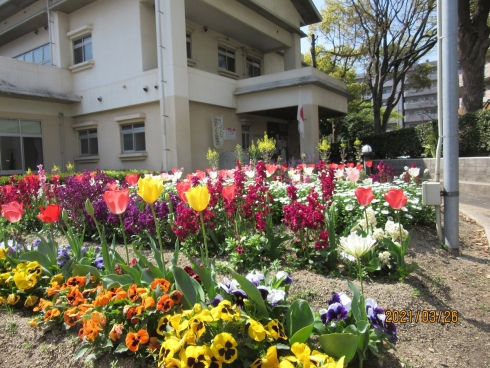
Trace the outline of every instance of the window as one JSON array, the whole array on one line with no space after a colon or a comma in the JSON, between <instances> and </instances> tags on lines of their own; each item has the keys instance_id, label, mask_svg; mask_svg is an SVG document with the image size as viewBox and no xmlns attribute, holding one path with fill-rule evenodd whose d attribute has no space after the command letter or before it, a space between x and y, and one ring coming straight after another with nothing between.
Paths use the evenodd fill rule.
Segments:
<instances>
[{"instance_id":1,"label":"window","mask_svg":"<svg viewBox=\"0 0 490 368\"><path fill-rule=\"evenodd\" d=\"M261 75L260 64L260 60L255 59L247 56L246 61L247 77L256 77Z\"/></svg>"},{"instance_id":2,"label":"window","mask_svg":"<svg viewBox=\"0 0 490 368\"><path fill-rule=\"evenodd\" d=\"M15 59L28 62L32 62L38 64L47 65L51 65L50 44L46 44L35 49L27 52L23 54L17 56Z\"/></svg>"},{"instance_id":3,"label":"window","mask_svg":"<svg viewBox=\"0 0 490 368\"><path fill-rule=\"evenodd\" d=\"M92 38L91 34L90 34L73 42L74 46L74 64L78 64L93 59L92 48Z\"/></svg>"},{"instance_id":4,"label":"window","mask_svg":"<svg viewBox=\"0 0 490 368\"><path fill-rule=\"evenodd\" d=\"M242 132L242 148L245 150L249 149L250 145L250 126L248 125L243 125L241 126Z\"/></svg>"},{"instance_id":5,"label":"window","mask_svg":"<svg viewBox=\"0 0 490 368\"><path fill-rule=\"evenodd\" d=\"M79 139L80 156L98 155L98 146L97 129L89 129L87 130L82 130L78 131Z\"/></svg>"},{"instance_id":6,"label":"window","mask_svg":"<svg viewBox=\"0 0 490 368\"><path fill-rule=\"evenodd\" d=\"M144 123L137 123L135 124L121 125L122 143L122 147L123 153L141 152L146 150L145 139L145 128Z\"/></svg>"},{"instance_id":7,"label":"window","mask_svg":"<svg viewBox=\"0 0 490 368\"><path fill-rule=\"evenodd\" d=\"M41 121L10 119L0 119L0 172L7 172L12 173L12 171L23 172L29 169L36 170L37 166L43 163L43 153L42 130Z\"/></svg>"},{"instance_id":8,"label":"window","mask_svg":"<svg viewBox=\"0 0 490 368\"><path fill-rule=\"evenodd\" d=\"M186 33L186 44L187 58L190 59L192 58L191 45L191 37L190 33Z\"/></svg>"},{"instance_id":9,"label":"window","mask_svg":"<svg viewBox=\"0 0 490 368\"><path fill-rule=\"evenodd\" d=\"M218 46L218 60L219 68L225 69L232 72L235 72L235 51L228 48L222 46Z\"/></svg>"}]
</instances>

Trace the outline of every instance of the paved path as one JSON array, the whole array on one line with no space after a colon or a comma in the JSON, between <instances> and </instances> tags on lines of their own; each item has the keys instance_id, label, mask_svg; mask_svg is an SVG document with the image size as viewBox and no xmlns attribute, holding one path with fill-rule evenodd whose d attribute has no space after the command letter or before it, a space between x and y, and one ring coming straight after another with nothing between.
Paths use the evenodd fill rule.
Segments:
<instances>
[{"instance_id":1,"label":"paved path","mask_svg":"<svg viewBox=\"0 0 490 368\"><path fill-rule=\"evenodd\" d=\"M478 193L472 192L471 193L465 192L460 192L460 212L464 214L475 221L484 228L488 241L490 247L490 196L482 195Z\"/></svg>"}]
</instances>

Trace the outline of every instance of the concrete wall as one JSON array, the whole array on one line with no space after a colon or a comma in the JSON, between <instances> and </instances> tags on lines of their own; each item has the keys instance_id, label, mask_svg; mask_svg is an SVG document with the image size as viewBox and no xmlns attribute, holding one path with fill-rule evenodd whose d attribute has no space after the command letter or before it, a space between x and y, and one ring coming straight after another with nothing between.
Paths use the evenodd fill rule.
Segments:
<instances>
[{"instance_id":1,"label":"concrete wall","mask_svg":"<svg viewBox=\"0 0 490 368\"><path fill-rule=\"evenodd\" d=\"M490 157L469 157L467 158L459 158L459 180L473 182L488 183L490 175ZM413 162L420 168L422 173L427 168L430 172L430 178L434 177L436 159L432 158L426 158L422 159L407 159L383 160L386 164L394 167L398 176L404 171L404 166L410 166ZM443 178L443 160L442 158L440 163L441 177L441 181ZM379 162L379 160L375 160L373 165Z\"/></svg>"}]
</instances>

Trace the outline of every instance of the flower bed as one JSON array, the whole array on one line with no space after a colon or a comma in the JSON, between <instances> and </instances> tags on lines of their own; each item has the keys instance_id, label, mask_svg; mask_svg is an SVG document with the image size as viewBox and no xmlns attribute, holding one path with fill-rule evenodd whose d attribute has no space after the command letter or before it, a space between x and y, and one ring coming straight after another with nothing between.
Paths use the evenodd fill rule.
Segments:
<instances>
[{"instance_id":1,"label":"flower bed","mask_svg":"<svg viewBox=\"0 0 490 368\"><path fill-rule=\"evenodd\" d=\"M365 273L386 274L401 279L418 267L403 260L411 239L404 227L431 220L431 210L420 206L420 188L415 170L409 172L410 177L388 183L373 182L377 177L367 178L359 166L327 165L321 161L315 166L300 165L293 168L259 162L253 167L243 167L238 163L234 170L199 170L183 179L180 170L155 176L128 175L124 181L116 182L103 172L85 173L66 178L65 184L47 183L43 170L1 189L3 246L0 250L0 302L16 306L23 305L40 313L31 322L33 326L58 323L77 330L84 343L78 354L92 360L105 352L134 353L144 358L155 358L164 366L215 366L245 364L252 366L302 366L302 361L313 362L316 366L341 367L358 355L361 365L368 352L376 354L397 340L395 325L385 323L383 310L371 299L365 297L362 282ZM286 303L289 278L284 271L276 275L250 273L245 277L228 268L235 279L217 283L214 256L225 253L232 264L244 270L279 261L287 252L295 254L304 265L314 261L321 268L336 272L339 262L346 264L361 279L361 291L349 282L353 297L335 293L325 310L314 313L304 300ZM21 245L22 233L41 224L46 236L31 246ZM176 250L172 264L166 264L162 255L164 244L176 241ZM153 262L136 250L135 243L148 243L153 253ZM84 238L89 234L98 234L100 249L84 247ZM188 256L192 267L185 270L176 266L180 251ZM70 245L61 247L54 240L53 231L63 231ZM123 239L126 250L122 257L114 249L115 236ZM319 335L317 350L310 348L310 336ZM130 261L128 247L137 257Z\"/></svg>"}]
</instances>

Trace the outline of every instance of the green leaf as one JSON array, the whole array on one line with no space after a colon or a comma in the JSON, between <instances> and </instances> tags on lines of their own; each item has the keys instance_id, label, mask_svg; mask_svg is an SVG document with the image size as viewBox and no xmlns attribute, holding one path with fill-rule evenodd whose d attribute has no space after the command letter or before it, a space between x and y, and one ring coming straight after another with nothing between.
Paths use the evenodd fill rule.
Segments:
<instances>
[{"instance_id":1,"label":"green leaf","mask_svg":"<svg viewBox=\"0 0 490 368\"><path fill-rule=\"evenodd\" d=\"M287 325L290 338L289 341L291 345L296 342L304 343L309 337L313 329L315 319L314 318L314 314L309 305L306 301L301 299L296 299L291 305L287 313Z\"/></svg>"},{"instance_id":2,"label":"green leaf","mask_svg":"<svg viewBox=\"0 0 490 368\"><path fill-rule=\"evenodd\" d=\"M180 240L177 238L175 242L175 249L172 260L172 265L173 267L177 266L178 262L178 260L180 252Z\"/></svg>"},{"instance_id":3,"label":"green leaf","mask_svg":"<svg viewBox=\"0 0 490 368\"><path fill-rule=\"evenodd\" d=\"M191 309L197 303L205 301L204 296L204 292L202 288L199 283L189 276L186 271L179 267L173 267L172 270L174 274L176 288L182 292L183 296L183 300L184 308Z\"/></svg>"},{"instance_id":4,"label":"green leaf","mask_svg":"<svg viewBox=\"0 0 490 368\"><path fill-rule=\"evenodd\" d=\"M47 256L39 251L30 251L21 255L20 260L22 260L32 262L37 261L41 266L43 270L43 273L50 277L52 277L51 266L53 265L50 261Z\"/></svg>"},{"instance_id":5,"label":"green leaf","mask_svg":"<svg viewBox=\"0 0 490 368\"><path fill-rule=\"evenodd\" d=\"M242 289L247 295L249 299L254 303L259 314L257 318L268 318L269 316L267 309L261 294L255 285L243 276L240 275L230 268L228 266L228 270L230 273L237 281L240 285Z\"/></svg>"},{"instance_id":6,"label":"green leaf","mask_svg":"<svg viewBox=\"0 0 490 368\"><path fill-rule=\"evenodd\" d=\"M344 365L350 362L356 354L358 337L356 334L342 333L333 333L319 336L319 342L323 350L327 355L332 356L337 359L340 359L344 355Z\"/></svg>"},{"instance_id":7,"label":"green leaf","mask_svg":"<svg viewBox=\"0 0 490 368\"><path fill-rule=\"evenodd\" d=\"M51 265L52 265L56 264L58 253L58 245L53 239L48 236L47 240L42 237L40 237L41 240L38 245L37 251L41 253L46 256L49 260Z\"/></svg>"},{"instance_id":8,"label":"green leaf","mask_svg":"<svg viewBox=\"0 0 490 368\"><path fill-rule=\"evenodd\" d=\"M71 277L72 273L72 265L75 263L73 259L69 259L61 268L60 270L63 275L64 279L67 280Z\"/></svg>"},{"instance_id":9,"label":"green leaf","mask_svg":"<svg viewBox=\"0 0 490 368\"><path fill-rule=\"evenodd\" d=\"M348 285L352 292L353 292L353 296L351 305L351 309L354 317L356 321L360 321L362 320L362 316L360 308L361 302L361 296L359 291L354 284L350 281L348 281Z\"/></svg>"},{"instance_id":10,"label":"green leaf","mask_svg":"<svg viewBox=\"0 0 490 368\"><path fill-rule=\"evenodd\" d=\"M369 326L369 322L365 321L357 321L356 324L357 329L359 332L360 333L364 333L368 330Z\"/></svg>"},{"instance_id":11,"label":"green leaf","mask_svg":"<svg viewBox=\"0 0 490 368\"><path fill-rule=\"evenodd\" d=\"M131 275L135 281L136 284L140 285L141 281L141 272L139 271L135 268L133 268L125 264L119 263L119 265L126 273Z\"/></svg>"},{"instance_id":12,"label":"green leaf","mask_svg":"<svg viewBox=\"0 0 490 368\"><path fill-rule=\"evenodd\" d=\"M96 276L99 280L100 278L100 273L98 269L92 266L79 264L75 264L73 267L73 271L72 275L75 276L84 276L90 273L90 274Z\"/></svg>"},{"instance_id":13,"label":"green leaf","mask_svg":"<svg viewBox=\"0 0 490 368\"><path fill-rule=\"evenodd\" d=\"M106 275L102 280L103 285L104 289L108 289L121 286L133 284L134 283L134 279L129 275L123 275L109 274L111 275Z\"/></svg>"},{"instance_id":14,"label":"green leaf","mask_svg":"<svg viewBox=\"0 0 490 368\"><path fill-rule=\"evenodd\" d=\"M143 262L144 263L146 267L148 267L157 278L165 278L165 276L162 271L162 270L155 266L150 262L149 262L147 258L135 249L134 250L134 251L139 260Z\"/></svg>"},{"instance_id":15,"label":"green leaf","mask_svg":"<svg viewBox=\"0 0 490 368\"><path fill-rule=\"evenodd\" d=\"M90 349L91 345L86 344L84 345L83 345L79 348L74 357L74 359L75 361L79 359Z\"/></svg>"},{"instance_id":16,"label":"green leaf","mask_svg":"<svg viewBox=\"0 0 490 368\"><path fill-rule=\"evenodd\" d=\"M144 283L151 284L155 278L154 274L150 271L152 270L143 269L141 272L141 282Z\"/></svg>"},{"instance_id":17,"label":"green leaf","mask_svg":"<svg viewBox=\"0 0 490 368\"><path fill-rule=\"evenodd\" d=\"M157 247L155 242L153 238L150 235L150 246L153 251L154 255L154 258L157 263L158 267L160 270L164 270L165 269L162 259L163 256ZM166 275L165 275L161 277L166 277Z\"/></svg>"},{"instance_id":18,"label":"green leaf","mask_svg":"<svg viewBox=\"0 0 490 368\"><path fill-rule=\"evenodd\" d=\"M117 348L116 348L114 352L117 353L122 353L127 351L128 349L125 343L123 342L124 343L120 343Z\"/></svg>"}]
</instances>

